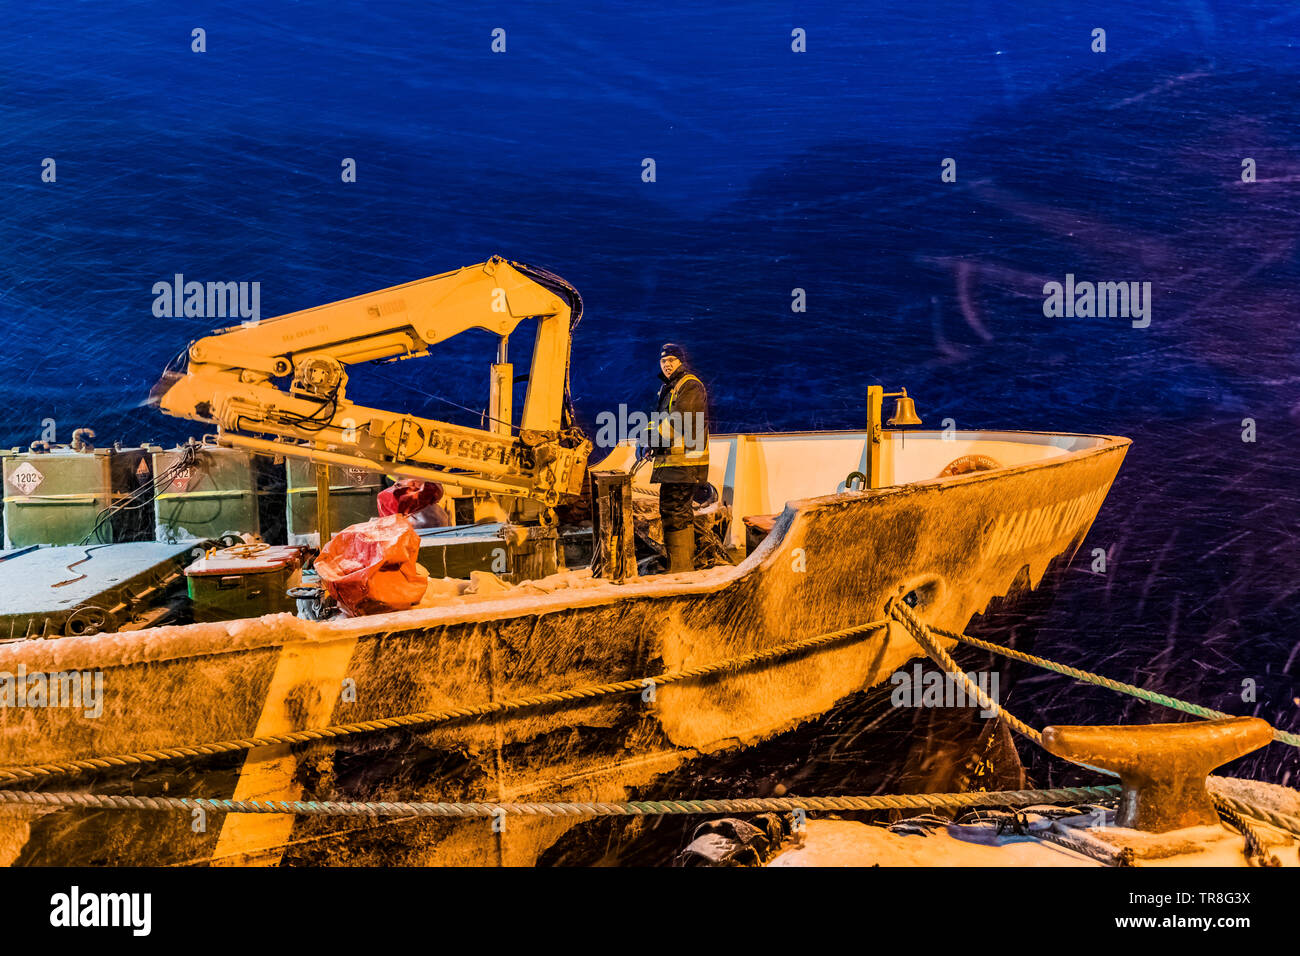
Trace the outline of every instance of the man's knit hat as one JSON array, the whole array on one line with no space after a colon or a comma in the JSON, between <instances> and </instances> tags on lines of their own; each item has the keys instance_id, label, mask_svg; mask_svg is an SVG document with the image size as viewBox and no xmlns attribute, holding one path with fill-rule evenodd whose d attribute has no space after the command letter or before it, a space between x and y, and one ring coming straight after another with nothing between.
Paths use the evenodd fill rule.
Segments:
<instances>
[{"instance_id":1,"label":"man's knit hat","mask_svg":"<svg viewBox=\"0 0 1300 956\"><path fill-rule=\"evenodd\" d=\"M686 354L684 349L678 344L669 342L664 344L661 349L660 358L670 356L674 357L684 364L686 363Z\"/></svg>"}]
</instances>

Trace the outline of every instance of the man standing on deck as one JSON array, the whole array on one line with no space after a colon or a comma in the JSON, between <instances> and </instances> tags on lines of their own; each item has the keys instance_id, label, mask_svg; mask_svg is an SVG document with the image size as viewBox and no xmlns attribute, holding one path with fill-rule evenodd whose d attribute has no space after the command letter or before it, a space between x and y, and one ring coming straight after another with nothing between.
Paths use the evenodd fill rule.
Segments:
<instances>
[{"instance_id":1,"label":"man standing on deck","mask_svg":"<svg viewBox=\"0 0 1300 956\"><path fill-rule=\"evenodd\" d=\"M647 434L650 454L653 460L651 483L659 485L659 508L670 573L693 570L695 552L693 499L698 485L708 479L707 393L703 383L687 366L685 349L674 343L666 343L660 351L660 377L663 383L658 395L658 407Z\"/></svg>"}]
</instances>

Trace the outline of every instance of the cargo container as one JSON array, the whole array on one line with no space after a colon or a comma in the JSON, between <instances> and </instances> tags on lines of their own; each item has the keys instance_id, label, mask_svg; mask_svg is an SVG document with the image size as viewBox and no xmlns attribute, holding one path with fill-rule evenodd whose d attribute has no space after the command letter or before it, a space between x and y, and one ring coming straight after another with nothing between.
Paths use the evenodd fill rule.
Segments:
<instances>
[{"instance_id":1,"label":"cargo container","mask_svg":"<svg viewBox=\"0 0 1300 956\"><path fill-rule=\"evenodd\" d=\"M192 442L171 450L150 447L157 487L154 502L156 540L164 542L216 539L231 535L260 537L262 529L259 511L262 467L250 452Z\"/></svg>"},{"instance_id":2,"label":"cargo container","mask_svg":"<svg viewBox=\"0 0 1300 956\"><path fill-rule=\"evenodd\" d=\"M339 466L328 466L330 489L329 498L330 532L336 533L346 527L378 516L377 497L382 487L382 475L364 469ZM286 504L287 540L290 545L320 546L317 522L316 464L290 457L286 462Z\"/></svg>"},{"instance_id":3,"label":"cargo container","mask_svg":"<svg viewBox=\"0 0 1300 956\"><path fill-rule=\"evenodd\" d=\"M16 448L0 452L3 463L4 493L4 548L18 548L33 544L58 545L98 544L152 539L151 472L144 448L74 448L37 442L27 449Z\"/></svg>"}]
</instances>

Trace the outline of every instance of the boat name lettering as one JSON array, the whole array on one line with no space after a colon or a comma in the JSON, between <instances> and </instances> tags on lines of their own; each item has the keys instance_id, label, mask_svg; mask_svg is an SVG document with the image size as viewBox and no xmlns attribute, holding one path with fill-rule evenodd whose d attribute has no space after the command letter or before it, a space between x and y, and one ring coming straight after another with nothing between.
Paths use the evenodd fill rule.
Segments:
<instances>
[{"instance_id":1,"label":"boat name lettering","mask_svg":"<svg viewBox=\"0 0 1300 956\"><path fill-rule=\"evenodd\" d=\"M1055 539L1066 533L1073 534L1083 522L1096 513L1109 489L1108 483L1087 493L1050 506L1045 506L1002 514L986 538L983 550L986 555L994 556L1020 550Z\"/></svg>"}]
</instances>

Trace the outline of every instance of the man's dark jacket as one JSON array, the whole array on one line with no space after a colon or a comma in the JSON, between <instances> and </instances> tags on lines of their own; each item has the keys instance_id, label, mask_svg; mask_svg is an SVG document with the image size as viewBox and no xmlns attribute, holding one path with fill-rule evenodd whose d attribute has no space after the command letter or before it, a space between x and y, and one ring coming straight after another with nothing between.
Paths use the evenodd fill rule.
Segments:
<instances>
[{"instance_id":1,"label":"man's dark jacket","mask_svg":"<svg viewBox=\"0 0 1300 956\"><path fill-rule=\"evenodd\" d=\"M684 363L666 380L661 372L659 377L664 382L658 394L659 445L651 447L654 458L651 483L697 483L706 481L708 474L708 400L705 386ZM679 419L667 419L668 413L678 413Z\"/></svg>"}]
</instances>

